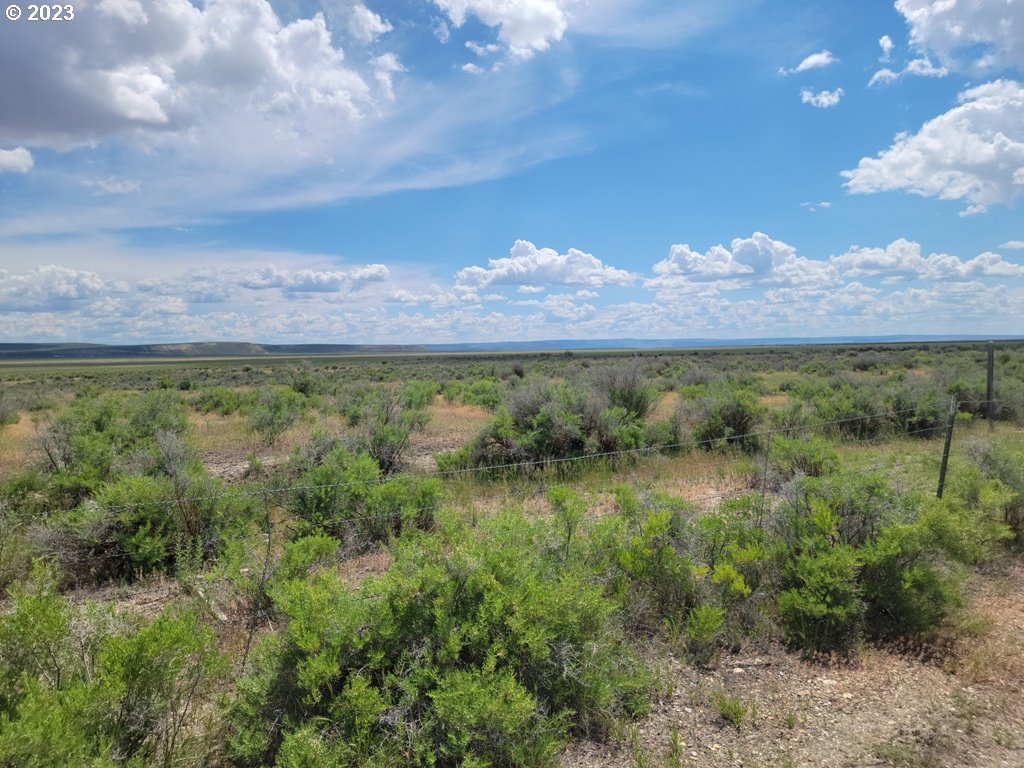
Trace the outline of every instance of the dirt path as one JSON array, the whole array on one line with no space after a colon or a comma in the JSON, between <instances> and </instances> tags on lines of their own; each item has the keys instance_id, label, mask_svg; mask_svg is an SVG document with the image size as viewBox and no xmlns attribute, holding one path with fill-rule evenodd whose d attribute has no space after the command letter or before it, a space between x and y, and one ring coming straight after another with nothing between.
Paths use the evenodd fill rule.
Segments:
<instances>
[{"instance_id":1,"label":"dirt path","mask_svg":"<svg viewBox=\"0 0 1024 768\"><path fill-rule=\"evenodd\" d=\"M1024 581L1024 565L1019 558L1003 564L995 573L972 579L967 618L939 633L930 644L914 649L864 649L853 661L813 663L779 649L726 656L713 671L699 672L662 653L661 698L632 732L623 733L618 744L573 743L562 757L562 768L589 766L825 766L833 768L868 766L898 766L906 768L1024 767ZM723 694L736 700L746 711L738 729L722 720L716 702Z\"/></svg>"}]
</instances>

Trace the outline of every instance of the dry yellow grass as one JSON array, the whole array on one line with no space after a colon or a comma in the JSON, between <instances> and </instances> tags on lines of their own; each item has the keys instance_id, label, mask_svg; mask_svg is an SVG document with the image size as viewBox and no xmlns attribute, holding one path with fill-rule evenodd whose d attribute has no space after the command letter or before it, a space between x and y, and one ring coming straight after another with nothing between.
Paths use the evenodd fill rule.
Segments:
<instances>
[{"instance_id":1,"label":"dry yellow grass","mask_svg":"<svg viewBox=\"0 0 1024 768\"><path fill-rule=\"evenodd\" d=\"M470 441L493 417L492 413L481 407L450 403L438 396L428 408L429 419L424 430L413 434L410 441L411 452L417 457L427 457L437 452L456 450Z\"/></svg>"},{"instance_id":2,"label":"dry yellow grass","mask_svg":"<svg viewBox=\"0 0 1024 768\"><path fill-rule=\"evenodd\" d=\"M680 397L677 392L671 391L662 395L649 417L649 420L656 421L664 421L670 419L677 410Z\"/></svg>"},{"instance_id":3,"label":"dry yellow grass","mask_svg":"<svg viewBox=\"0 0 1024 768\"><path fill-rule=\"evenodd\" d=\"M780 410L784 408L789 403L790 399L788 395L783 393L767 395L760 397L760 402L768 408Z\"/></svg>"},{"instance_id":4,"label":"dry yellow grass","mask_svg":"<svg viewBox=\"0 0 1024 768\"><path fill-rule=\"evenodd\" d=\"M0 479L9 477L28 468L34 461L34 448L36 432L36 426L27 413L22 413L17 423L0 427Z\"/></svg>"},{"instance_id":5,"label":"dry yellow grass","mask_svg":"<svg viewBox=\"0 0 1024 768\"><path fill-rule=\"evenodd\" d=\"M244 418L237 414L225 416L214 413L204 414L190 413L189 420L195 444L202 456L233 454L241 450L242 457L248 451L248 447L242 448L243 443L247 446L254 438L249 432Z\"/></svg>"},{"instance_id":6,"label":"dry yellow grass","mask_svg":"<svg viewBox=\"0 0 1024 768\"><path fill-rule=\"evenodd\" d=\"M237 414L226 415L190 413L189 419L194 443L199 451L201 459L210 471L219 476L229 478L237 477L247 464L249 455L253 454L263 464L272 466L283 461L298 447L308 442L314 433L319 432L335 435L343 434L349 430L343 418L336 415L324 415L311 411L288 429L271 445L265 444L258 435L250 431L246 418Z\"/></svg>"}]
</instances>

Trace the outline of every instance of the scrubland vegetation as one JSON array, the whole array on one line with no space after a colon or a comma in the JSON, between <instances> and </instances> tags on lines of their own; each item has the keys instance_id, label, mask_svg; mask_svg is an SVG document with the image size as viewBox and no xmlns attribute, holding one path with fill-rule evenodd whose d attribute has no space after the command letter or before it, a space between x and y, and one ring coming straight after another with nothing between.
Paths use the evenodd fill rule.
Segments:
<instances>
[{"instance_id":1,"label":"scrubland vegetation","mask_svg":"<svg viewBox=\"0 0 1024 768\"><path fill-rule=\"evenodd\" d=\"M807 659L853 659L869 648L928 641L939 628L964 624L967 583L996 562L1017 559L1024 539L1024 344L1000 344L994 403L985 402L984 348L962 344L610 353L181 362L174 365L6 365L0 374L0 585L8 594L0 609L0 766L554 766L573 739L619 744L665 692L664 658L706 671L743 648L773 648ZM757 714L726 691L705 698L729 728L743 729ZM954 449L944 495L934 498L950 397L957 397ZM679 737L674 731L665 764L682 764ZM629 761L645 765L645 746L635 743ZM163 596L156 607L137 597L155 589Z\"/></svg>"}]
</instances>

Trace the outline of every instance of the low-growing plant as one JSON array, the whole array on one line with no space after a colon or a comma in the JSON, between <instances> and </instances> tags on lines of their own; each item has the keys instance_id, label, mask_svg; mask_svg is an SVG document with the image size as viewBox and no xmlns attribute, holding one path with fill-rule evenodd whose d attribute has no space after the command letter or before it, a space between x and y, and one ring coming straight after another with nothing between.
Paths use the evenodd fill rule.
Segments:
<instances>
[{"instance_id":1,"label":"low-growing plant","mask_svg":"<svg viewBox=\"0 0 1024 768\"><path fill-rule=\"evenodd\" d=\"M722 720L739 730L750 715L750 709L741 698L722 690L711 693L711 702Z\"/></svg>"},{"instance_id":2,"label":"low-growing plant","mask_svg":"<svg viewBox=\"0 0 1024 768\"><path fill-rule=\"evenodd\" d=\"M687 639L687 652L691 659L700 666L706 666L713 656L715 646L725 622L725 611L720 607L703 604L691 609L688 614L685 631Z\"/></svg>"}]
</instances>

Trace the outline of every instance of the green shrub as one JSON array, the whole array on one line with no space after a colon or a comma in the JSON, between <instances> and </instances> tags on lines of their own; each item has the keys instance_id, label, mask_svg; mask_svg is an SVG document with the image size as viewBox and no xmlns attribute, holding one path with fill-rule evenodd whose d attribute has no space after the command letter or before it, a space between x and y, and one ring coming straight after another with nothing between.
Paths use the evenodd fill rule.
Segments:
<instances>
[{"instance_id":1,"label":"green shrub","mask_svg":"<svg viewBox=\"0 0 1024 768\"><path fill-rule=\"evenodd\" d=\"M0 387L0 428L12 424L16 424L21 419L15 401L5 393L2 387Z\"/></svg>"},{"instance_id":2,"label":"green shrub","mask_svg":"<svg viewBox=\"0 0 1024 768\"><path fill-rule=\"evenodd\" d=\"M215 711L200 704L220 681L223 669L210 632L200 626L194 614L164 615L133 629L94 609L73 608L54 592L56 577L38 568L32 586L12 590L13 611L0 617L0 683L0 766L92 765L99 766L163 764L207 765L216 745L207 732L205 720Z\"/></svg>"},{"instance_id":3,"label":"green shrub","mask_svg":"<svg viewBox=\"0 0 1024 768\"><path fill-rule=\"evenodd\" d=\"M339 544L338 540L325 534L318 533L301 537L293 541L286 543L276 570L275 578L283 582L306 575L317 566L329 563L337 559Z\"/></svg>"},{"instance_id":4,"label":"green shrub","mask_svg":"<svg viewBox=\"0 0 1024 768\"><path fill-rule=\"evenodd\" d=\"M236 390L221 386L201 390L193 400L193 406L202 413L215 413L226 416L238 412L243 403L242 398Z\"/></svg>"},{"instance_id":5,"label":"green shrub","mask_svg":"<svg viewBox=\"0 0 1024 768\"><path fill-rule=\"evenodd\" d=\"M1013 534L1019 546L1024 540L1024 456L1005 447L976 441L969 446L969 454L984 475L1001 483L1006 492L1001 504L1001 515L1004 523Z\"/></svg>"},{"instance_id":6,"label":"green shrub","mask_svg":"<svg viewBox=\"0 0 1024 768\"><path fill-rule=\"evenodd\" d=\"M491 409L497 409L504 400L507 391L505 385L495 379L487 378L479 378L471 381L455 380L448 382L443 388L442 393L446 400Z\"/></svg>"},{"instance_id":7,"label":"green shrub","mask_svg":"<svg viewBox=\"0 0 1024 768\"><path fill-rule=\"evenodd\" d=\"M646 447L658 450L664 453L680 453L685 449L681 419L676 416L667 420L647 422L643 424L643 433L642 444Z\"/></svg>"},{"instance_id":8,"label":"green shrub","mask_svg":"<svg viewBox=\"0 0 1024 768\"><path fill-rule=\"evenodd\" d=\"M552 765L562 745L556 722L550 724L538 711L538 702L515 678L509 669L497 671L473 670L454 670L443 677L429 695L432 706L427 718L431 749L436 745L438 761L442 764L463 766L514 765Z\"/></svg>"},{"instance_id":9,"label":"green shrub","mask_svg":"<svg viewBox=\"0 0 1024 768\"><path fill-rule=\"evenodd\" d=\"M816 517L825 516L835 521L835 530L825 532L843 543L856 547L862 547L877 536L882 526L888 521L909 519L916 513L909 500L895 492L880 474L856 474L855 473L808 478L803 481L791 502L801 508L791 520L814 521ZM790 536L800 536L800 531L791 531Z\"/></svg>"},{"instance_id":10,"label":"green shrub","mask_svg":"<svg viewBox=\"0 0 1024 768\"><path fill-rule=\"evenodd\" d=\"M28 527L36 520L45 515L48 507L48 480L40 471L30 470L14 475L0 482L0 590L6 589L9 584L28 573L30 565L31 553L27 538Z\"/></svg>"},{"instance_id":11,"label":"green shrub","mask_svg":"<svg viewBox=\"0 0 1024 768\"><path fill-rule=\"evenodd\" d=\"M385 389L378 392L376 397L368 405L362 421L365 427L365 431L356 442L357 450L367 453L376 461L385 475L392 474L400 469L413 431L422 430L428 419L427 411L410 409L403 404L408 401L407 393L402 393L395 389Z\"/></svg>"},{"instance_id":12,"label":"green shrub","mask_svg":"<svg viewBox=\"0 0 1024 768\"><path fill-rule=\"evenodd\" d=\"M778 598L778 613L789 642L800 647L818 649L848 649L864 636L876 638L919 632L941 620L960 600L959 571L988 557L1009 532L1000 518L1005 490L980 479L978 473L958 472L944 499L917 500L897 495L879 476L830 476L804 479L791 497L782 504L774 528L773 556L781 574L783 591Z\"/></svg>"},{"instance_id":13,"label":"green shrub","mask_svg":"<svg viewBox=\"0 0 1024 768\"><path fill-rule=\"evenodd\" d=\"M626 409L621 407L603 409L590 427L590 433L585 450L589 453L612 453L638 450L644 446L645 434L645 426L630 415Z\"/></svg>"},{"instance_id":14,"label":"green shrub","mask_svg":"<svg viewBox=\"0 0 1024 768\"><path fill-rule=\"evenodd\" d=\"M839 467L839 456L828 441L821 437L799 438L789 438L782 435L773 435L771 441L770 465L783 479L790 479L798 474L814 477L835 473Z\"/></svg>"},{"instance_id":15,"label":"green shrub","mask_svg":"<svg viewBox=\"0 0 1024 768\"><path fill-rule=\"evenodd\" d=\"M711 659L715 646L725 622L725 610L719 607L703 604L691 609L688 614L685 629L687 640L687 651L691 659L697 664L702 666L707 664Z\"/></svg>"},{"instance_id":16,"label":"green shrub","mask_svg":"<svg viewBox=\"0 0 1024 768\"><path fill-rule=\"evenodd\" d=\"M337 447L325 458L323 463L309 470L298 479L296 486L290 493L287 504L290 512L304 522L310 531L321 531L338 538L353 534L352 518L365 514L365 502L371 487L382 479L379 465L365 454L355 455Z\"/></svg>"},{"instance_id":17,"label":"green shrub","mask_svg":"<svg viewBox=\"0 0 1024 768\"><path fill-rule=\"evenodd\" d=\"M250 407L248 416L250 429L258 434L267 444L273 444L303 413L305 406L305 398L293 390L282 390L269 387L260 389Z\"/></svg>"},{"instance_id":18,"label":"green shrub","mask_svg":"<svg viewBox=\"0 0 1024 768\"><path fill-rule=\"evenodd\" d=\"M612 550L612 572L607 585L623 607L626 624L633 632L650 633L659 628L664 620L680 620L695 603L698 570L684 551L683 538L688 527L687 518L693 510L684 502L661 494L652 494L642 499L629 489L622 487L617 490L616 497L618 508L626 523L625 530Z\"/></svg>"},{"instance_id":19,"label":"green shrub","mask_svg":"<svg viewBox=\"0 0 1024 768\"><path fill-rule=\"evenodd\" d=\"M797 647L818 649L848 649L859 639L863 624L865 608L858 582L862 559L853 547L838 545L813 552L802 553L787 567L787 582L793 585L778 596L778 608L787 639Z\"/></svg>"},{"instance_id":20,"label":"green shrub","mask_svg":"<svg viewBox=\"0 0 1024 768\"><path fill-rule=\"evenodd\" d=\"M272 597L284 620L283 629L260 644L233 711L232 753L239 765L296 764L302 761L425 764L441 766L549 764L571 729L599 735L618 716L637 714L645 704L649 680L616 628L613 605L574 560L568 563L560 556L559 538L550 527L511 514L488 520L478 532L459 527L449 529L444 538L419 536L397 541L391 570L352 593L336 573L326 570L273 584Z\"/></svg>"},{"instance_id":21,"label":"green shrub","mask_svg":"<svg viewBox=\"0 0 1024 768\"><path fill-rule=\"evenodd\" d=\"M57 514L29 530L39 552L55 558L66 580L73 583L86 583L155 572L188 571L219 552L225 540L249 527L257 516L257 503L253 497L225 493L222 483L200 471L181 478L180 486L167 476L128 475L100 486L95 499L86 501L70 511Z\"/></svg>"},{"instance_id":22,"label":"green shrub","mask_svg":"<svg viewBox=\"0 0 1024 768\"><path fill-rule=\"evenodd\" d=\"M765 410L748 392L734 391L697 401L693 406L692 420L694 437L700 446L706 450L726 446L735 446L746 452L756 452L761 444L761 436L755 433Z\"/></svg>"},{"instance_id":23,"label":"green shrub","mask_svg":"<svg viewBox=\"0 0 1024 768\"><path fill-rule=\"evenodd\" d=\"M430 529L441 503L442 485L436 478L416 478L404 475L385 480L378 464L366 454L354 455L337 447L325 458L324 463L304 473L288 497L288 509L305 524L306 531L326 533L340 539L359 538L362 542L383 541L407 528Z\"/></svg>"},{"instance_id":24,"label":"green shrub","mask_svg":"<svg viewBox=\"0 0 1024 768\"><path fill-rule=\"evenodd\" d=\"M55 419L43 434L41 444L53 477L50 488L55 503L66 508L76 505L96 491L102 483L119 475L133 472L144 473L153 470L160 452L157 442L158 435L181 435L187 426L187 412L177 392L170 390L157 390L140 395L124 396L116 395L82 396Z\"/></svg>"},{"instance_id":25,"label":"green shrub","mask_svg":"<svg viewBox=\"0 0 1024 768\"><path fill-rule=\"evenodd\" d=\"M721 690L711 693L711 702L722 720L739 730L744 722L751 714L750 708L737 696Z\"/></svg>"},{"instance_id":26,"label":"green shrub","mask_svg":"<svg viewBox=\"0 0 1024 768\"><path fill-rule=\"evenodd\" d=\"M631 419L642 421L653 409L656 403L657 395L655 389L645 378L641 367L633 362L628 363L617 363L599 370L594 378L597 391L603 394L612 408L622 408Z\"/></svg>"},{"instance_id":27,"label":"green shrub","mask_svg":"<svg viewBox=\"0 0 1024 768\"><path fill-rule=\"evenodd\" d=\"M771 566L767 539L764 528L764 501L756 494L730 500L724 500L716 511L707 513L698 519L693 547L697 561L707 572L714 590L715 599L730 608L766 587L774 588L776 579Z\"/></svg>"},{"instance_id":28,"label":"green shrub","mask_svg":"<svg viewBox=\"0 0 1024 768\"><path fill-rule=\"evenodd\" d=\"M408 381L403 387L401 399L402 408L412 411L425 411L433 402L441 387L434 381Z\"/></svg>"},{"instance_id":29,"label":"green shrub","mask_svg":"<svg viewBox=\"0 0 1024 768\"><path fill-rule=\"evenodd\" d=\"M942 563L935 550L929 547L926 532L921 525L894 523L882 529L879 536L864 551L864 565L859 577L866 606L866 629L871 636L876 638L917 633L937 624L949 610L960 603L959 585Z\"/></svg>"},{"instance_id":30,"label":"green shrub","mask_svg":"<svg viewBox=\"0 0 1024 768\"><path fill-rule=\"evenodd\" d=\"M173 484L170 479L144 476L128 476L102 488L97 497L98 506L108 513L113 521L117 551L126 555L131 567L145 573L163 569L174 557L173 543L181 528L174 502Z\"/></svg>"},{"instance_id":31,"label":"green shrub","mask_svg":"<svg viewBox=\"0 0 1024 768\"><path fill-rule=\"evenodd\" d=\"M897 388L890 394L893 426L896 433L910 433L926 438L935 434L945 425L949 408L948 397L944 404L934 385L928 386L915 383Z\"/></svg>"},{"instance_id":32,"label":"green shrub","mask_svg":"<svg viewBox=\"0 0 1024 768\"><path fill-rule=\"evenodd\" d=\"M564 538L563 550L562 554L564 559L568 559L572 549L573 541L585 517L586 507L580 496L566 487L554 487L549 491L547 496L552 508L558 531Z\"/></svg>"}]
</instances>

